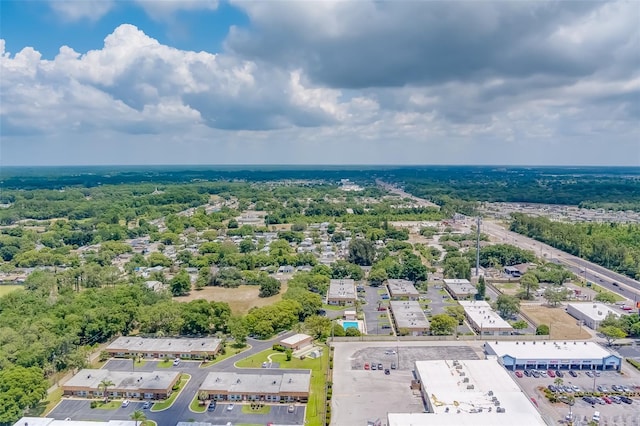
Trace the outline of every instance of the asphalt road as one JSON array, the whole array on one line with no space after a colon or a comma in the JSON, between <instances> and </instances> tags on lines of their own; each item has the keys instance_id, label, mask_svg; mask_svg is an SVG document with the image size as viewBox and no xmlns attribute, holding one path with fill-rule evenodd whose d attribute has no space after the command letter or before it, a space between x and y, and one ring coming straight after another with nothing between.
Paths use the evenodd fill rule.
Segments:
<instances>
[{"instance_id":1,"label":"asphalt road","mask_svg":"<svg viewBox=\"0 0 640 426\"><path fill-rule=\"evenodd\" d=\"M572 255L535 240L507 230L503 226L493 222L487 221L483 221L482 226L482 232L492 236L496 239L531 251L556 263L560 263L566 266L575 274L599 285L632 301L640 300L640 282L625 276L609 270L605 268Z\"/></svg>"}]
</instances>

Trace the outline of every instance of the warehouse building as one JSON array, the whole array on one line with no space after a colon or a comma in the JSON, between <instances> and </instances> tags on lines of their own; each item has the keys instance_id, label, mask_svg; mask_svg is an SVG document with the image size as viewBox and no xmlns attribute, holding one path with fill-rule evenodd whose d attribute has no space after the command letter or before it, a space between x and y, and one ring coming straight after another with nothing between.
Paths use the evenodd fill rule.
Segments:
<instances>
[{"instance_id":1,"label":"warehouse building","mask_svg":"<svg viewBox=\"0 0 640 426\"><path fill-rule=\"evenodd\" d=\"M387 287L392 301L393 300L404 300L417 301L420 295L413 282L407 280L399 279L387 279Z\"/></svg>"},{"instance_id":2,"label":"warehouse building","mask_svg":"<svg viewBox=\"0 0 640 426\"><path fill-rule=\"evenodd\" d=\"M425 315L418 301L390 301L391 314L396 328L396 333L399 335L409 335L416 336L429 334L430 324Z\"/></svg>"},{"instance_id":3,"label":"warehouse building","mask_svg":"<svg viewBox=\"0 0 640 426\"><path fill-rule=\"evenodd\" d=\"M477 288L473 285L466 279L444 279L443 281L446 289L452 297L456 300L463 300L471 298L474 298L477 293Z\"/></svg>"},{"instance_id":4,"label":"warehouse building","mask_svg":"<svg viewBox=\"0 0 640 426\"><path fill-rule=\"evenodd\" d=\"M217 354L220 348L221 340L214 338L147 338L131 336L123 336L118 338L105 349L111 357L132 357L139 356L147 358L172 358L195 359L202 359Z\"/></svg>"},{"instance_id":5,"label":"warehouse building","mask_svg":"<svg viewBox=\"0 0 640 426\"><path fill-rule=\"evenodd\" d=\"M530 400L499 363L495 358L482 360L449 360L415 361L415 373L421 385L420 393L428 413L389 413L387 421L388 426L404 426L408 425L419 426L465 426L493 426L518 424L527 425L542 425L546 424Z\"/></svg>"},{"instance_id":6,"label":"warehouse building","mask_svg":"<svg viewBox=\"0 0 640 426\"><path fill-rule=\"evenodd\" d=\"M83 369L62 386L63 395L89 398L96 397L105 397L102 383L109 382L114 384L107 386L108 397L118 398L155 399L153 400L165 399L171 395L173 386L179 381L180 373L176 371L154 371L150 372L136 371L113 371L101 369Z\"/></svg>"},{"instance_id":7,"label":"warehouse building","mask_svg":"<svg viewBox=\"0 0 640 426\"><path fill-rule=\"evenodd\" d=\"M496 312L492 308L488 302L484 301L474 301L459 301L459 303L464 309L466 318L471 327L481 336L511 335L513 331L513 327Z\"/></svg>"},{"instance_id":8,"label":"warehouse building","mask_svg":"<svg viewBox=\"0 0 640 426\"><path fill-rule=\"evenodd\" d=\"M272 374L245 374L226 372L210 372L200 387L200 391L207 392L209 399L220 401L252 401L277 402L307 402L309 396L311 372Z\"/></svg>"},{"instance_id":9,"label":"warehouse building","mask_svg":"<svg viewBox=\"0 0 640 426\"><path fill-rule=\"evenodd\" d=\"M487 355L495 355L507 369L513 370L520 369L541 369L610 370L620 371L622 359L594 342L578 341L497 341L485 343L485 351Z\"/></svg>"},{"instance_id":10,"label":"warehouse building","mask_svg":"<svg viewBox=\"0 0 640 426\"><path fill-rule=\"evenodd\" d=\"M596 330L600 327L600 323L609 315L613 315L615 317L619 317L620 313L601 303L569 303L567 306L566 311L579 321L582 321L584 325L592 329Z\"/></svg>"},{"instance_id":11,"label":"warehouse building","mask_svg":"<svg viewBox=\"0 0 640 426\"><path fill-rule=\"evenodd\" d=\"M331 279L328 292L327 293L327 304L331 305L348 306L354 305L357 299L355 283L354 279Z\"/></svg>"},{"instance_id":12,"label":"warehouse building","mask_svg":"<svg viewBox=\"0 0 640 426\"><path fill-rule=\"evenodd\" d=\"M288 349L295 351L311 346L313 342L313 337L305 334L296 334L286 338L280 341L280 345Z\"/></svg>"}]
</instances>

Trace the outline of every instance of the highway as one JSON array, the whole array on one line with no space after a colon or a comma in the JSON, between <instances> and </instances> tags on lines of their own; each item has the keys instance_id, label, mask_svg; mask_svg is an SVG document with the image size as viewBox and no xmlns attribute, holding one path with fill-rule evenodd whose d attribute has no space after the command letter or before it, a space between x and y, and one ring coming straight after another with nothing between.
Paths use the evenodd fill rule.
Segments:
<instances>
[{"instance_id":1,"label":"highway","mask_svg":"<svg viewBox=\"0 0 640 426\"><path fill-rule=\"evenodd\" d=\"M607 269L603 267L577 257L538 241L508 230L500 224L491 221L483 220L481 231L498 241L514 245L523 249L532 250L538 257L543 257L552 262L564 265L574 273L588 281L595 283L634 302L640 300L640 282Z\"/></svg>"}]
</instances>

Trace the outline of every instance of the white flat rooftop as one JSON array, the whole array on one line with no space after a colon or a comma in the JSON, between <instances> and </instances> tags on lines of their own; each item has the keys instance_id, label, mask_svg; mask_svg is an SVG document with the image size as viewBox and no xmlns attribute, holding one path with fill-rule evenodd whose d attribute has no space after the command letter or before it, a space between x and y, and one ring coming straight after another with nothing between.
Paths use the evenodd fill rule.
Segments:
<instances>
[{"instance_id":1,"label":"white flat rooftop","mask_svg":"<svg viewBox=\"0 0 640 426\"><path fill-rule=\"evenodd\" d=\"M492 341L486 341L487 351L500 357L508 355L517 359L551 359L556 360L569 359L573 360L592 359L600 360L613 354L594 342L576 341L498 341L497 343Z\"/></svg>"},{"instance_id":2,"label":"white flat rooftop","mask_svg":"<svg viewBox=\"0 0 640 426\"><path fill-rule=\"evenodd\" d=\"M569 308L570 307L578 311L584 315L594 320L600 321L605 319L607 315L612 314L619 318L620 313L601 303L570 303L566 306Z\"/></svg>"},{"instance_id":3,"label":"white flat rooftop","mask_svg":"<svg viewBox=\"0 0 640 426\"><path fill-rule=\"evenodd\" d=\"M281 343L292 345L294 345L298 343L307 339L311 338L311 336L304 334L296 334L294 335L282 340Z\"/></svg>"},{"instance_id":4,"label":"white flat rooftop","mask_svg":"<svg viewBox=\"0 0 640 426\"><path fill-rule=\"evenodd\" d=\"M499 329L512 329L512 326L508 322L501 318L499 314L492 309L488 302L472 300L473 301L459 301L459 303L464 309L467 316L474 322L484 330Z\"/></svg>"}]
</instances>

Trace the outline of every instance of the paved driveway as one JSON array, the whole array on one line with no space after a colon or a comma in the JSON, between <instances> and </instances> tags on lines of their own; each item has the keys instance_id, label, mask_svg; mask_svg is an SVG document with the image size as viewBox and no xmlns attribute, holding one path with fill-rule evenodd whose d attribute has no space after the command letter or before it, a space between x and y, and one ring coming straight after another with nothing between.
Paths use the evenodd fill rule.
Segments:
<instances>
[{"instance_id":1,"label":"paved driveway","mask_svg":"<svg viewBox=\"0 0 640 426\"><path fill-rule=\"evenodd\" d=\"M362 309L364 314L367 330L367 334L374 335L388 335L392 332L391 328L387 329L383 329L377 317L381 314L385 314L386 312L377 310L378 306L378 303L381 299L377 291L385 287L377 287L365 286L365 291L364 296L367 303L362 305Z\"/></svg>"}]
</instances>

